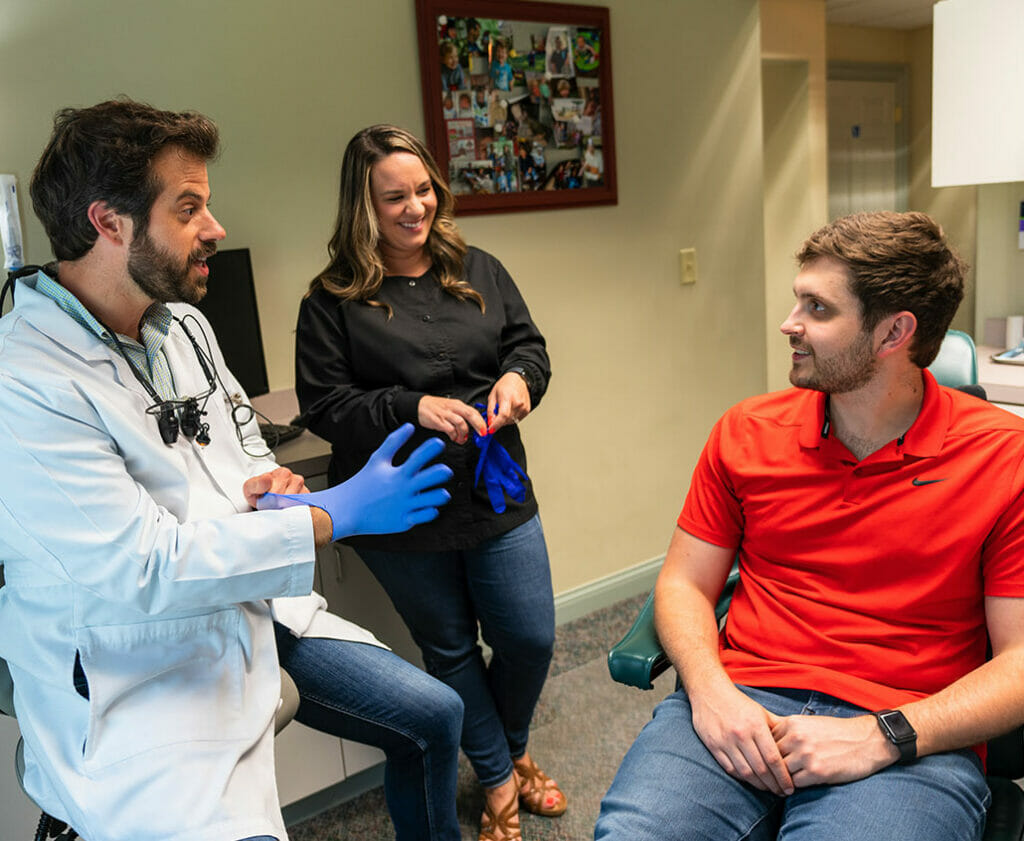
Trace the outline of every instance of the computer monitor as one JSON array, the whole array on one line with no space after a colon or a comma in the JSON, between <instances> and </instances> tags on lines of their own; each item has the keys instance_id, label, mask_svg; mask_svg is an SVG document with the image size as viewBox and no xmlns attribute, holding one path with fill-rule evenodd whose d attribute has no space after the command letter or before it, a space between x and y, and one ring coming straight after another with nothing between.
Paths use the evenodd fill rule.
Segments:
<instances>
[{"instance_id":1,"label":"computer monitor","mask_svg":"<svg viewBox=\"0 0 1024 841\"><path fill-rule=\"evenodd\" d=\"M222 249L208 260L209 272L207 294L197 306L211 323L228 367L251 398L266 394L269 389L249 248Z\"/></svg>"}]
</instances>

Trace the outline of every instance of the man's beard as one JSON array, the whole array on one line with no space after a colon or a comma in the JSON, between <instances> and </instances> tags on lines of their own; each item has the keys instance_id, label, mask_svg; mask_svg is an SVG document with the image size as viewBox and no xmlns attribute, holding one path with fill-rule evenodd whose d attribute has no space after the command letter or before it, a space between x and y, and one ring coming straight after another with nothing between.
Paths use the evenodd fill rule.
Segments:
<instances>
[{"instance_id":1,"label":"man's beard","mask_svg":"<svg viewBox=\"0 0 1024 841\"><path fill-rule=\"evenodd\" d=\"M812 352L813 371L807 374L798 374L795 367L790 373L790 382L797 387L817 390L831 394L841 394L861 388L871 380L877 369L877 362L872 345L872 334L868 331L863 331L849 348L830 358L822 359ZM791 342L791 346L798 349L807 349L796 345Z\"/></svg>"},{"instance_id":2,"label":"man's beard","mask_svg":"<svg viewBox=\"0 0 1024 841\"><path fill-rule=\"evenodd\" d=\"M205 296L207 289L207 278L200 275L194 280L190 280L192 264L213 255L216 251L216 244L210 241L191 253L184 263L180 263L167 251L160 248L146 232L134 238L130 247L127 267L129 274L142 291L155 300L163 303L178 302L196 304Z\"/></svg>"}]
</instances>

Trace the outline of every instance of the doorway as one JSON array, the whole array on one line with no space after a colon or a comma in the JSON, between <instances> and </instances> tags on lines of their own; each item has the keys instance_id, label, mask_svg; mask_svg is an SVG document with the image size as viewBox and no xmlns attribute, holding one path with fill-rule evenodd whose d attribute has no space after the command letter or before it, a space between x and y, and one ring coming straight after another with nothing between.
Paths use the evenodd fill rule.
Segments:
<instances>
[{"instance_id":1,"label":"doorway","mask_svg":"<svg viewBox=\"0 0 1024 841\"><path fill-rule=\"evenodd\" d=\"M907 72L904 66L849 63L829 63L827 91L829 210L829 219L863 211L886 210L905 211L908 206L907 135L906 124Z\"/></svg>"}]
</instances>

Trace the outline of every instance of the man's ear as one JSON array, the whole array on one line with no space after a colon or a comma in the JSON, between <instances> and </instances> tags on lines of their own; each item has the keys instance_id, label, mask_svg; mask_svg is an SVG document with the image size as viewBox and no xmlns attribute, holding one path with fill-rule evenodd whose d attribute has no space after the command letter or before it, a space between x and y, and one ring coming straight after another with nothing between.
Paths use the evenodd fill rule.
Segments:
<instances>
[{"instance_id":1,"label":"man's ear","mask_svg":"<svg viewBox=\"0 0 1024 841\"><path fill-rule=\"evenodd\" d=\"M916 316L908 311L902 311L886 318L880 322L875 331L877 346L876 355L883 357L902 349L908 350L916 333L917 323Z\"/></svg>"},{"instance_id":2,"label":"man's ear","mask_svg":"<svg viewBox=\"0 0 1024 841\"><path fill-rule=\"evenodd\" d=\"M132 226L129 218L117 212L105 201L98 200L89 205L87 212L88 218L100 237L115 245L126 245L130 243L132 234Z\"/></svg>"}]
</instances>

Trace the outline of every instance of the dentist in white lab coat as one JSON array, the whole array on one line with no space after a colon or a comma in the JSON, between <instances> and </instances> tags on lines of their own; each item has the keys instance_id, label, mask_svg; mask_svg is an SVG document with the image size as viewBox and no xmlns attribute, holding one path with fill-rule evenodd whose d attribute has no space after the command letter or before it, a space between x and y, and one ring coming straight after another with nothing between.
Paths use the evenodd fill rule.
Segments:
<instances>
[{"instance_id":1,"label":"dentist in white lab coat","mask_svg":"<svg viewBox=\"0 0 1024 841\"><path fill-rule=\"evenodd\" d=\"M58 115L55 132L33 179L33 197L59 262L16 282L14 308L0 322L0 557L7 585L0 589L0 655L11 666L16 709L26 748L26 789L45 811L71 824L87 841L233 841L250 838L286 839L273 774L273 720L280 692L274 619L297 637L326 637L380 646L370 633L325 611L325 601L312 592L315 548L338 536L328 511L304 506L268 511L251 510L262 493L304 493L303 478L275 465L253 419L236 430L229 395L244 394L224 364L211 329L197 309L179 301L197 301L205 289L208 257L225 232L210 211L206 160L216 152L216 128L199 115L159 112L136 103L121 101ZM137 197L89 186L102 175L81 177L85 195L51 173L70 171L67 135L91 120L115 139L144 123L158 139ZM435 815L424 829L402 814L405 837L454 838L454 778L462 705L426 684L436 682L377 647L396 676L398 692L427 692L425 715L440 716L434 746L435 773L452 782L451 815ZM200 433L166 442L153 408L159 401L203 395ZM400 443L389 440L379 453L388 470ZM58 229L61 212L76 223Z\"/></svg>"}]
</instances>

